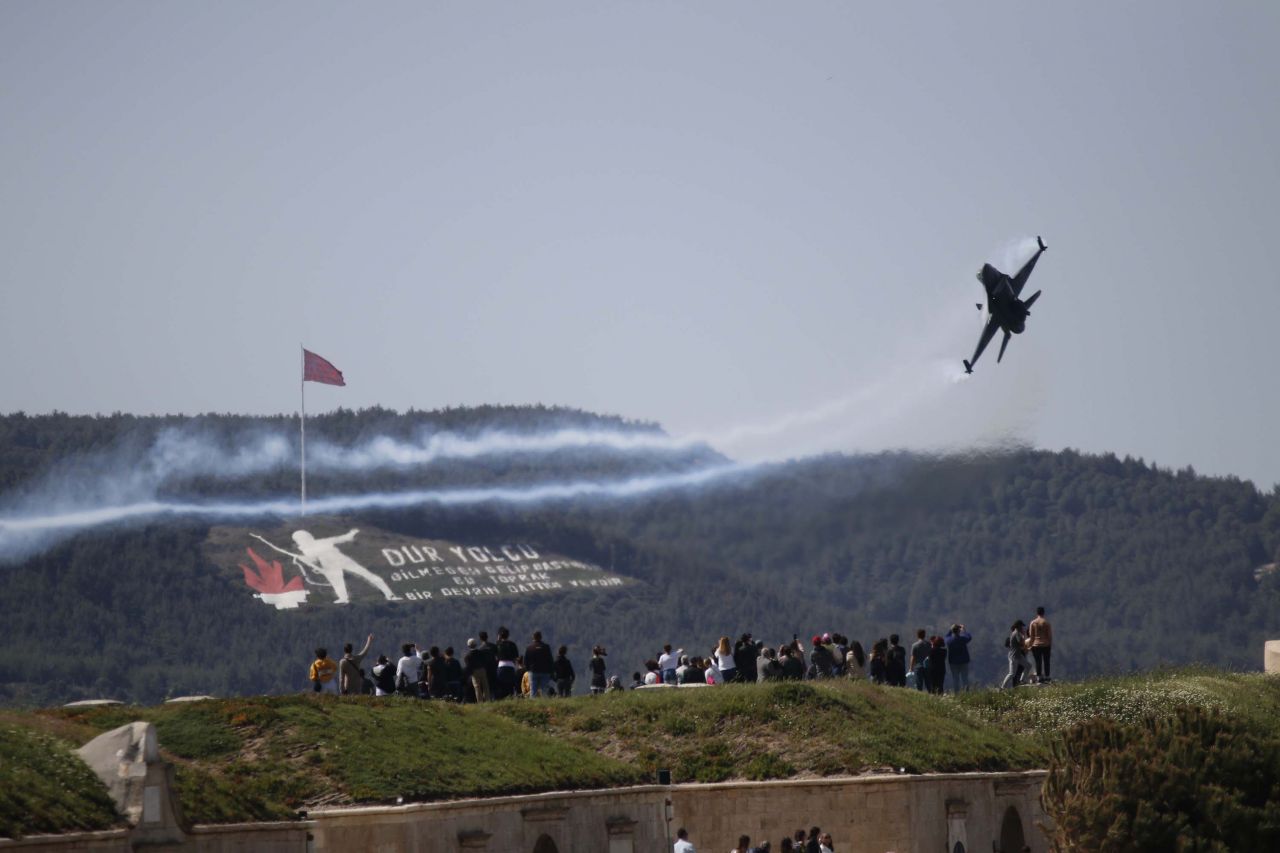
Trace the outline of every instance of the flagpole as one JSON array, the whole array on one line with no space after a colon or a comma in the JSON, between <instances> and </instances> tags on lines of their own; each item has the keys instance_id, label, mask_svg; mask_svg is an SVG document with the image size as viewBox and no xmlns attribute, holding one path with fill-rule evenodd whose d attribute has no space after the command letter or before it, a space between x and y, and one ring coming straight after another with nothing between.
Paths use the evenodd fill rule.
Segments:
<instances>
[{"instance_id":1,"label":"flagpole","mask_svg":"<svg viewBox=\"0 0 1280 853\"><path fill-rule=\"evenodd\" d=\"M301 513L306 514L306 480L305 447L305 350L300 344L301 367L300 380L301 397L300 424L301 481Z\"/></svg>"}]
</instances>

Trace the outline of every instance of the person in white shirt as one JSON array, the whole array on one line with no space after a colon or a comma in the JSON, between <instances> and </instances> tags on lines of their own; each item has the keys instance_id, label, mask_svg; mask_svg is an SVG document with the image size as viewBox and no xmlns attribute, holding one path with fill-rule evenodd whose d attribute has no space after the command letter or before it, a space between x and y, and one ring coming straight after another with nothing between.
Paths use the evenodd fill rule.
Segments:
<instances>
[{"instance_id":1,"label":"person in white shirt","mask_svg":"<svg viewBox=\"0 0 1280 853\"><path fill-rule=\"evenodd\" d=\"M396 678L397 692L403 691L408 695L419 696L419 684L422 679L422 672L423 662L416 652L416 646L412 644L403 644L402 649L403 655L397 663Z\"/></svg>"},{"instance_id":2,"label":"person in white shirt","mask_svg":"<svg viewBox=\"0 0 1280 853\"><path fill-rule=\"evenodd\" d=\"M677 832L677 840L674 845L673 849L673 853L696 853L695 847L688 841L688 834L685 828L681 827Z\"/></svg>"},{"instance_id":3,"label":"person in white shirt","mask_svg":"<svg viewBox=\"0 0 1280 853\"><path fill-rule=\"evenodd\" d=\"M674 684L678 683L676 670L680 657L683 653L683 649L679 649L673 652L670 644L663 645L663 653L659 656L658 661L659 668L664 683Z\"/></svg>"}]
</instances>

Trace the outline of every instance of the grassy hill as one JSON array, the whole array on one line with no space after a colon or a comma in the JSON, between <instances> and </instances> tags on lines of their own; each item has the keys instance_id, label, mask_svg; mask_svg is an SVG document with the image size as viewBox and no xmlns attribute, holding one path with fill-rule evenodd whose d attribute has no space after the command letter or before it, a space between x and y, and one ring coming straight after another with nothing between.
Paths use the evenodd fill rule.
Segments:
<instances>
[{"instance_id":1,"label":"grassy hill","mask_svg":"<svg viewBox=\"0 0 1280 853\"><path fill-rule=\"evenodd\" d=\"M1280 678L1205 670L1154 673L1006 692L981 691L956 699L861 683L811 682L670 691L632 691L604 696L460 706L401 699L302 695L219 700L191 704L6 712L0 723L0 835L109 826L114 821L102 787L68 752L100 732L139 718L155 722L164 756L176 764L181 804L190 820L213 823L288 817L309 806L441 799L575 788L596 788L652 781L658 768L669 768L676 782L815 777L904 768L909 772L1028 769L1044 766L1053 736L1078 720L1099 715L1128 721L1149 710L1166 711L1185 703L1213 706L1263 731L1280 737Z\"/></svg>"}]
</instances>

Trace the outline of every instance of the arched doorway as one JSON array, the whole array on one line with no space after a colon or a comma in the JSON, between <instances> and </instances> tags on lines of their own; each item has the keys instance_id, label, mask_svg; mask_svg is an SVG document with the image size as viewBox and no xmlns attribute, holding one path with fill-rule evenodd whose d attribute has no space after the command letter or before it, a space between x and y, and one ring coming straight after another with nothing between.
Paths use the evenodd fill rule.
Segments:
<instances>
[{"instance_id":1,"label":"arched doorway","mask_svg":"<svg viewBox=\"0 0 1280 853\"><path fill-rule=\"evenodd\" d=\"M547 835L543 833L537 840L533 849L533 853L559 853L558 847L552 839Z\"/></svg>"},{"instance_id":2,"label":"arched doorway","mask_svg":"<svg viewBox=\"0 0 1280 853\"><path fill-rule=\"evenodd\" d=\"M1016 807L1010 805L1004 814L1000 834L1000 850L1004 853L1019 853L1026 844L1022 823Z\"/></svg>"}]
</instances>

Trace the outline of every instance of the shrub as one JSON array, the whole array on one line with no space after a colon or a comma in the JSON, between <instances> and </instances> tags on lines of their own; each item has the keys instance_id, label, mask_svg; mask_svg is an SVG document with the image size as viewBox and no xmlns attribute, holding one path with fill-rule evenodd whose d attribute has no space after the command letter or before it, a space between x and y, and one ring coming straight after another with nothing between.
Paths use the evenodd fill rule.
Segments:
<instances>
[{"instance_id":1,"label":"shrub","mask_svg":"<svg viewBox=\"0 0 1280 853\"><path fill-rule=\"evenodd\" d=\"M1042 797L1046 814L1052 821L1051 842L1056 851L1217 851L1280 849L1280 739L1260 733L1216 710L1184 705L1165 715L1151 714L1130 725L1100 718L1071 727L1055 745Z\"/></svg>"}]
</instances>

